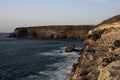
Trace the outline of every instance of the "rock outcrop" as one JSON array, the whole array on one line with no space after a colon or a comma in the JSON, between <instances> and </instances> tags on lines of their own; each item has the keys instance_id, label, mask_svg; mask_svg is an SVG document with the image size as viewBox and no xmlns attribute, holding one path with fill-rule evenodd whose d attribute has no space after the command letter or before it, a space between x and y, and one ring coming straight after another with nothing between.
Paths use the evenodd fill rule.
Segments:
<instances>
[{"instance_id":1,"label":"rock outcrop","mask_svg":"<svg viewBox=\"0 0 120 80\"><path fill-rule=\"evenodd\" d=\"M77 64L74 64L73 67L72 71L70 75L70 79L73 80L120 80L120 14L109 19L104 21L100 24L94 29L89 31L87 37L87 39L85 41L85 46L80 54L81 54Z\"/></svg>"},{"instance_id":2,"label":"rock outcrop","mask_svg":"<svg viewBox=\"0 0 120 80\"><path fill-rule=\"evenodd\" d=\"M70 45L66 47L65 52L71 52L75 50L75 45L74 44L70 44Z\"/></svg>"},{"instance_id":3,"label":"rock outcrop","mask_svg":"<svg viewBox=\"0 0 120 80\"><path fill-rule=\"evenodd\" d=\"M65 52L80 52L81 50L76 49L74 44L72 44L68 45L65 49Z\"/></svg>"},{"instance_id":4,"label":"rock outcrop","mask_svg":"<svg viewBox=\"0 0 120 80\"><path fill-rule=\"evenodd\" d=\"M30 38L43 39L83 39L90 29L92 29L96 27L96 25L65 25L61 26L44 26L32 27L28 27L16 28L13 33L11 33L10 37L21 38L25 38L32 39Z\"/></svg>"}]
</instances>

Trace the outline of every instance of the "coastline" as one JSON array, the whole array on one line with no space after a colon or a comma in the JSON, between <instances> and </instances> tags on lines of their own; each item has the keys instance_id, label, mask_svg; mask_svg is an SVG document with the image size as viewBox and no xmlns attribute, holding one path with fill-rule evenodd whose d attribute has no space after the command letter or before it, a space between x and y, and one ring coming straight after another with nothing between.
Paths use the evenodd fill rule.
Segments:
<instances>
[{"instance_id":1,"label":"coastline","mask_svg":"<svg viewBox=\"0 0 120 80\"><path fill-rule=\"evenodd\" d=\"M103 22L94 29L89 31L88 36L87 34L87 39L85 41L85 45L82 51L78 60L78 63L73 65L73 67L72 71L70 75L70 80L119 80L120 78L120 46L120 36L119 38L120 30L120 15L117 15Z\"/></svg>"},{"instance_id":2,"label":"coastline","mask_svg":"<svg viewBox=\"0 0 120 80\"><path fill-rule=\"evenodd\" d=\"M7 38L4 38L0 39L0 56L0 62L1 64L0 69L1 73L0 75L0 80L10 80L8 79L17 80L36 80L34 79L41 80L47 80L51 79L56 80L69 80L69 75L67 75L71 72L72 66L72 64L77 62L78 56L78 55L76 52L66 53L64 50L68 44L72 43L76 45L76 48L82 48L82 44L84 44L79 41L71 40L73 41L61 40L46 40L22 39L17 39Z\"/></svg>"},{"instance_id":3,"label":"coastline","mask_svg":"<svg viewBox=\"0 0 120 80\"><path fill-rule=\"evenodd\" d=\"M46 26L30 27L19 27L15 29L13 33L10 34L10 37L19 38L34 39L84 39L86 34L87 34L89 30L94 28L97 26L95 25L60 25L58 26Z\"/></svg>"},{"instance_id":4,"label":"coastline","mask_svg":"<svg viewBox=\"0 0 120 80\"><path fill-rule=\"evenodd\" d=\"M39 27L38 29L38 27L33 29L32 27L26 28L16 28L14 32L11 35L11 37L17 38L32 39L69 39L79 39L83 38L87 34L85 41L85 45L81 52L80 51L80 56L78 60L78 63L74 64L73 67L72 71L70 75L70 80L109 80L111 79L116 80L120 79L120 53L120 36L119 38L120 30L120 14L109 19L104 21L98 25L97 26L96 28L91 29L86 29L84 28L82 31L81 27L79 32L78 27L74 29L68 28L66 29L64 26L65 29L59 29L61 26L57 27L57 29L56 31L55 26L51 28L50 27L46 27L46 29L42 27L42 31L41 28ZM60 33L68 33L63 36L63 34L58 35L57 31L58 33L59 30L63 32ZM78 32L74 34L70 33L72 32L71 30L75 31L78 30ZM84 35L80 36L80 34L83 30ZM39 38L37 38L38 34L39 32ZM79 34L79 36L76 36L76 34ZM38 32L36 36L36 31ZM65 37L68 35L69 35L69 37ZM84 27L83 25L82 27ZM35 34L34 32L35 30ZM53 31L54 33L53 35ZM88 31L88 35L87 33ZM85 33L84 31L85 30ZM69 33L68 32L69 30ZM42 32L42 35L41 33ZM57 33L57 36L56 35ZM76 37L73 37L74 36Z\"/></svg>"}]
</instances>

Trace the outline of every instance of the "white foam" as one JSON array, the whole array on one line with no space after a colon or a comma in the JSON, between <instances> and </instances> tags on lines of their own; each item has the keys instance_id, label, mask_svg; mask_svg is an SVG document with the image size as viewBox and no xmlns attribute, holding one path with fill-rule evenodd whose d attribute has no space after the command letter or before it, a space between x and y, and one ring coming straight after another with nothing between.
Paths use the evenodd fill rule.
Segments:
<instances>
[{"instance_id":1,"label":"white foam","mask_svg":"<svg viewBox=\"0 0 120 80\"><path fill-rule=\"evenodd\" d=\"M66 47L60 47L61 50L65 50ZM82 47L75 47L75 49L80 49L81 51Z\"/></svg>"},{"instance_id":2,"label":"white foam","mask_svg":"<svg viewBox=\"0 0 120 80\"><path fill-rule=\"evenodd\" d=\"M36 53L38 54L46 56L49 55L50 56L54 56L56 55L51 52L44 52L42 53Z\"/></svg>"},{"instance_id":3,"label":"white foam","mask_svg":"<svg viewBox=\"0 0 120 80\"><path fill-rule=\"evenodd\" d=\"M40 71L39 74L43 74L44 75L49 76L49 80L69 80L69 75L72 69L72 65L77 62L79 55L75 52L69 52L69 53L64 51L65 47L61 47L60 50L54 50L50 52L45 52L41 54L40 52L40 56L41 55L47 56L45 55L54 56L65 56L66 58L66 59L57 63L51 64L53 65L47 65L49 66L58 69L56 70L55 70L51 71L53 70ZM79 46L78 49L80 49Z\"/></svg>"},{"instance_id":4,"label":"white foam","mask_svg":"<svg viewBox=\"0 0 120 80\"><path fill-rule=\"evenodd\" d=\"M83 48L81 47L76 47L75 49L81 50Z\"/></svg>"},{"instance_id":5,"label":"white foam","mask_svg":"<svg viewBox=\"0 0 120 80\"><path fill-rule=\"evenodd\" d=\"M74 55L78 53L74 52L66 52L63 50L52 50L54 51L40 53L35 53L38 55L48 56L46 55L50 56L65 56L69 55L76 56Z\"/></svg>"},{"instance_id":6,"label":"white foam","mask_svg":"<svg viewBox=\"0 0 120 80\"><path fill-rule=\"evenodd\" d=\"M78 57L77 53L73 52L69 53L63 52L64 53L60 53L59 56L66 56L67 57L63 63L63 61L61 62L55 63L52 65L47 65L50 66L57 68L58 69L54 71L48 70L50 71L42 71L38 73L45 75L50 76L50 80L69 80L69 75L72 69L72 65L77 62L79 55Z\"/></svg>"},{"instance_id":7,"label":"white foam","mask_svg":"<svg viewBox=\"0 0 120 80\"><path fill-rule=\"evenodd\" d=\"M22 78L21 80L41 80L41 78L39 76L35 75L31 75L26 78Z\"/></svg>"},{"instance_id":8,"label":"white foam","mask_svg":"<svg viewBox=\"0 0 120 80\"><path fill-rule=\"evenodd\" d=\"M66 47L60 47L60 49L64 50Z\"/></svg>"}]
</instances>

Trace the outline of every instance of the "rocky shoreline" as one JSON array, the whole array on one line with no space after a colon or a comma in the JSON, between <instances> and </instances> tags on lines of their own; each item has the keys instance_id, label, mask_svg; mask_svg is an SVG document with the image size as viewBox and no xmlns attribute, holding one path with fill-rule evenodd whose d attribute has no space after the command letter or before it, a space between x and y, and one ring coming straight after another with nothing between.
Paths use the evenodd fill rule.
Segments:
<instances>
[{"instance_id":1,"label":"rocky shoreline","mask_svg":"<svg viewBox=\"0 0 120 80\"><path fill-rule=\"evenodd\" d=\"M80 56L77 63L73 65L73 68L70 74L70 80L119 80L120 78L120 35L120 15L118 15L104 21L98 25L79 25L75 26L71 25L63 26L48 26L30 27L16 28L13 33L11 33L10 37L18 38L37 39L84 39L85 37L86 36L85 43L85 45L81 52L80 53L79 52ZM69 48L67 49L66 47L66 52L73 51L75 51L74 47L76 46L72 45L67 47ZM87 34L87 37L86 35Z\"/></svg>"},{"instance_id":2,"label":"rocky shoreline","mask_svg":"<svg viewBox=\"0 0 120 80\"><path fill-rule=\"evenodd\" d=\"M86 34L87 34L89 30L94 28L97 26L95 25L59 25L55 26L55 25L53 26L45 26L29 27L19 27L15 29L13 33L10 34L10 37L19 38L35 39L84 39Z\"/></svg>"},{"instance_id":3,"label":"rocky shoreline","mask_svg":"<svg viewBox=\"0 0 120 80\"><path fill-rule=\"evenodd\" d=\"M85 43L86 44L83 49L81 53L80 52L80 57L77 64L74 64L73 67L72 71L70 75L70 80L120 80L120 14L109 19L104 21L100 24L94 29L90 30L87 36L87 40L86 38Z\"/></svg>"}]
</instances>

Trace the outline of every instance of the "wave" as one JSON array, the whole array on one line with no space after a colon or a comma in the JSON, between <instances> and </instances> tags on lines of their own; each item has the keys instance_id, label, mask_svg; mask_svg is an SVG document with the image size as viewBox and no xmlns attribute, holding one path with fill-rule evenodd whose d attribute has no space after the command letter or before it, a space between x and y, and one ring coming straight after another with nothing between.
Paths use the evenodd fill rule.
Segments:
<instances>
[{"instance_id":1,"label":"wave","mask_svg":"<svg viewBox=\"0 0 120 80\"><path fill-rule=\"evenodd\" d=\"M54 71L50 70L44 71L40 71L39 74L43 74L44 75L49 76L49 80L69 80L69 75L71 71L72 67L73 64L77 62L79 56L78 55L76 52L72 52L68 53L63 51L65 50L53 50L55 51L44 53L43 55L58 56L66 56L66 59L63 61L61 61L57 63L51 64L53 65L47 65L51 67L55 67L58 69ZM66 47L62 47L59 49L63 49Z\"/></svg>"},{"instance_id":2,"label":"wave","mask_svg":"<svg viewBox=\"0 0 120 80\"><path fill-rule=\"evenodd\" d=\"M54 56L67 57L63 60L59 61L56 63L49 65L46 66L55 68L55 70L47 69L49 70L40 71L39 74L39 75L32 75L31 75L26 78L22 79L23 80L69 80L69 75L71 71L72 67L73 64L77 62L79 55L75 52L69 52L71 53L64 52L65 47L60 47L60 50L53 50L49 52L39 53L37 53L37 55L44 56ZM45 77L39 76L40 75L42 75Z\"/></svg>"}]
</instances>

